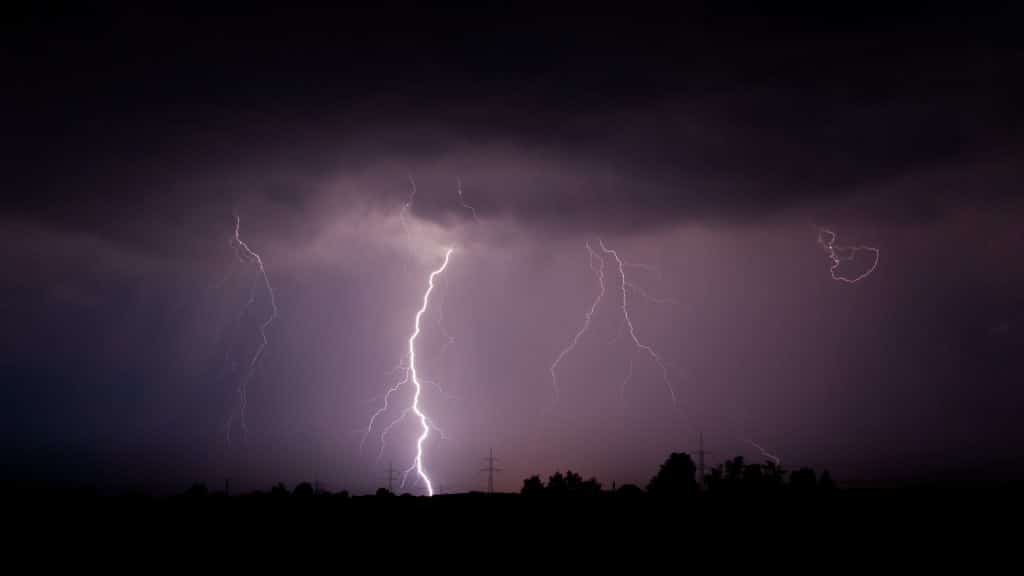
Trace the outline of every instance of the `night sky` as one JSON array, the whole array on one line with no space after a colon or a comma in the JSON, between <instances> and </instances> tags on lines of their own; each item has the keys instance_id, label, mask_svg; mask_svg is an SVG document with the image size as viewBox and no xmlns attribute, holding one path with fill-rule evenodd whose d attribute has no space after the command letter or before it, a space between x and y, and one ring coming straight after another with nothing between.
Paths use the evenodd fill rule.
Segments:
<instances>
[{"instance_id":1,"label":"night sky","mask_svg":"<svg viewBox=\"0 0 1024 576\"><path fill-rule=\"evenodd\" d=\"M424 465L440 491L483 489L482 459L492 447L502 470L496 487L516 491L524 477L568 468L610 483L645 483L670 451L696 451L701 432L712 464L734 455L762 461L756 442L788 468L814 466L849 484L939 478L967 468L997 475L1024 460L1021 373L1024 332L1024 186L1024 54L1021 6L958 11L834 9L679 8L669 12L479 2L469 9L399 3L318 13L284 4L273 10L207 10L33 6L6 10L1 37L3 180L0 364L3 477L177 491L196 481L254 489L309 479L333 490L372 491L413 463L419 423L411 417L394 426L381 449L381 429L411 403L412 387L400 388L362 446L363 432L399 371L430 272L455 248L431 296L416 345L424 411L436 427L424 444ZM237 214L242 241L262 258L278 312L257 362L261 326L274 310L258 268L233 242ZM821 227L836 232L835 245L877 248L877 267L850 284L875 263L866 249L834 264L818 239ZM622 314L622 275L602 243L626 261L627 306L637 338L662 358L669 379L646 350L636 348ZM578 344L557 365L557 397L549 369L580 328L600 289L594 268L604 271L606 291ZM246 433L239 424L239 386L246 387ZM413 473L405 489L423 493Z\"/></svg>"}]
</instances>

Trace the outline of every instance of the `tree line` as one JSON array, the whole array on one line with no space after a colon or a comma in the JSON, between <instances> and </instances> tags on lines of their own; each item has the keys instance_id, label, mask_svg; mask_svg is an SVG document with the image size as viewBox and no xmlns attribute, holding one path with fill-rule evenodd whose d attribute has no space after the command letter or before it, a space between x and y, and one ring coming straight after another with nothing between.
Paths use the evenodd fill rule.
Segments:
<instances>
[{"instance_id":1,"label":"tree line","mask_svg":"<svg viewBox=\"0 0 1024 576\"><path fill-rule=\"evenodd\" d=\"M703 486L698 482L697 467L688 453L671 453L644 488L631 484L613 487L612 492L624 496L645 494L655 497L682 498L693 496L700 492L716 494L791 492L796 493L811 493L832 491L835 485L827 469L819 476L813 469L805 467L790 472L771 461L760 463L747 463L742 456L737 456L711 469L710 473L703 478ZM523 482L520 494L526 497L592 496L604 493L601 483L594 477L585 480L578 474L570 470L564 474L559 471L550 476L546 483L537 475L529 476Z\"/></svg>"}]
</instances>

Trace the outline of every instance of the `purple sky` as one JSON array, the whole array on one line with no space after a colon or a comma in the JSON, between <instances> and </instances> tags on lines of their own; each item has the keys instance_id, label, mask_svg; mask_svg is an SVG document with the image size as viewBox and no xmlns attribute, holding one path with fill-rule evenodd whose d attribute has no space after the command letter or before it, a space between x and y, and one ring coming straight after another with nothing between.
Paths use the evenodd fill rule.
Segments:
<instances>
[{"instance_id":1,"label":"purple sky","mask_svg":"<svg viewBox=\"0 0 1024 576\"><path fill-rule=\"evenodd\" d=\"M804 16L700 14L728 33L776 26L795 33L823 54L805 55L799 40L768 45L767 55L704 31L701 51L670 34L670 52L690 55L671 66L653 57L656 45L616 52L613 40L579 31L563 44L548 24L537 35L544 47L522 49L518 24L491 22L492 31L452 47L443 40L476 16L462 16L437 36L369 51L377 66L364 66L343 48L362 37L348 29L284 49L262 38L259 26L230 28L226 15L193 31L194 43L179 51L168 46L176 25L138 15L26 13L4 54L14 57L14 136L6 143L15 194L0 218L6 273L1 281L4 452L24 463L25 474L177 490L195 481L258 488L316 478L332 489L371 491L384 482L388 463L407 468L419 430L412 419L394 430L378 461L379 426L360 451L361 433L394 379L429 272L454 248L417 340L418 369L447 393L427 385L422 404L447 440L432 434L423 463L441 490L468 490L486 486L479 469L491 447L502 468L499 489L516 490L525 476L569 468L607 483L645 483L670 451L693 451L702 432L712 461L742 455L761 460L750 439L782 458L783 466L829 468L840 481L919 478L938 470L1022 459L1017 359L1024 331L1024 272L1016 264L1023 236L1020 49L975 31L949 46L944 20L892 30L832 24ZM673 405L658 366L622 336L621 295L613 260L606 258L607 292L588 331L559 367L560 398L556 404L548 369L572 338L598 290L585 243L602 241L630 262L628 281L671 303L651 303L631 289L628 302L638 337L665 359L678 401ZM269 309L253 265L239 262L229 241L240 216L242 238L264 259L280 315L267 331L269 343L248 384L248 437L224 432ZM838 233L837 245L865 244L880 250L878 267L853 285L834 281L818 239L819 225ZM411 70L381 73L423 45ZM217 40L220 24L240 34L238 50ZM412 24L381 28L386 39L403 37ZM870 261L843 262L843 271L858 275ZM404 215L411 175L417 197ZM606 57L606 69L591 68L594 53Z\"/></svg>"}]
</instances>

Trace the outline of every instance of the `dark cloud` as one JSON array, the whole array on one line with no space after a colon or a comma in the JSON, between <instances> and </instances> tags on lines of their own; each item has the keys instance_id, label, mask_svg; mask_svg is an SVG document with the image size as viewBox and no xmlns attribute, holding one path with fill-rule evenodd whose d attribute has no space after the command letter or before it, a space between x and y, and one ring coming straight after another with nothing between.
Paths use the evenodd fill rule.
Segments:
<instances>
[{"instance_id":1,"label":"dark cloud","mask_svg":"<svg viewBox=\"0 0 1024 576\"><path fill-rule=\"evenodd\" d=\"M423 178L426 190L413 209L422 217L442 220L460 215L448 198L456 176L464 179L484 213L553 229L626 228L700 221L747 221L803 208L835 217L829 207L854 204L861 215L890 217L939 212L982 191L965 194L922 189L911 179L959 166L967 178L995 180L984 192L994 198L1020 193L1005 174L1021 155L1021 51L1005 28L1012 14L980 12L967 26L939 10L886 12L885 27L871 14L751 13L703 8L622 17L597 11L532 11L499 4L485 10L439 14L424 6L410 6L400 23L373 11L333 14L319 22L273 14L130 13L40 8L23 15L8 46L15 89L7 142L13 211L145 245L159 237L152 227L189 228L198 204L216 213L257 197L287 214L316 208L325 196L348 195L355 201L389 207L404 202L407 173ZM339 191L331 185L342 178L361 182L359 190ZM427 16L431 26L415 25L416 15Z\"/></svg>"}]
</instances>

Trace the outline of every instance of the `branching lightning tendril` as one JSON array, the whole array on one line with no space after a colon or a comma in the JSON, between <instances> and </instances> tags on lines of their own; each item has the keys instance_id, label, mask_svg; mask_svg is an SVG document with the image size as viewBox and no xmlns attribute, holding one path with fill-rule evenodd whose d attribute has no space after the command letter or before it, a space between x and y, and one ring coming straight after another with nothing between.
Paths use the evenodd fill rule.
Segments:
<instances>
[{"instance_id":1,"label":"branching lightning tendril","mask_svg":"<svg viewBox=\"0 0 1024 576\"><path fill-rule=\"evenodd\" d=\"M655 303L677 304L676 300L656 298L628 280L625 271L626 267L641 267L654 270L650 267L631 264L624 261L615 250L609 249L602 240L598 239L601 251L615 260L620 280L622 299L621 307L623 321L622 325L627 329L635 348L647 354L661 369L664 382L674 405L676 404L676 395L670 379L668 367L657 352L651 346L640 341L629 314L628 291L632 290L644 298ZM593 249L588 241L586 247L588 251L590 267L598 281L599 290L589 309L585 312L584 321L571 340L559 353L550 367L552 382L556 404L560 394L556 371L558 366L569 353L575 349L582 337L589 328L594 315L606 292L604 258ZM622 385L623 391L632 377L633 369L631 358L629 371ZM621 332L611 341L613 342L621 336Z\"/></svg>"},{"instance_id":2,"label":"branching lightning tendril","mask_svg":"<svg viewBox=\"0 0 1024 576\"><path fill-rule=\"evenodd\" d=\"M595 312L605 293L604 260L593 249L588 241L586 245L589 256L589 265L598 281L599 291L588 310L585 312L584 321L568 345L561 350L550 367L554 397L554 403L558 402L560 395L556 371L559 364L578 344L581 337L588 330ZM595 261L599 264L595 268Z\"/></svg>"},{"instance_id":3,"label":"branching lightning tendril","mask_svg":"<svg viewBox=\"0 0 1024 576\"><path fill-rule=\"evenodd\" d=\"M676 404L676 395L669 376L668 368L657 353L650 345L642 343L637 336L635 328L629 315L627 289L628 282L625 274L623 261L615 250L607 248L603 241L598 240L603 252L612 256L616 260L621 281L622 304L621 308L628 332L636 348L643 351L658 365L662 372L664 382L674 405Z\"/></svg>"}]
</instances>

